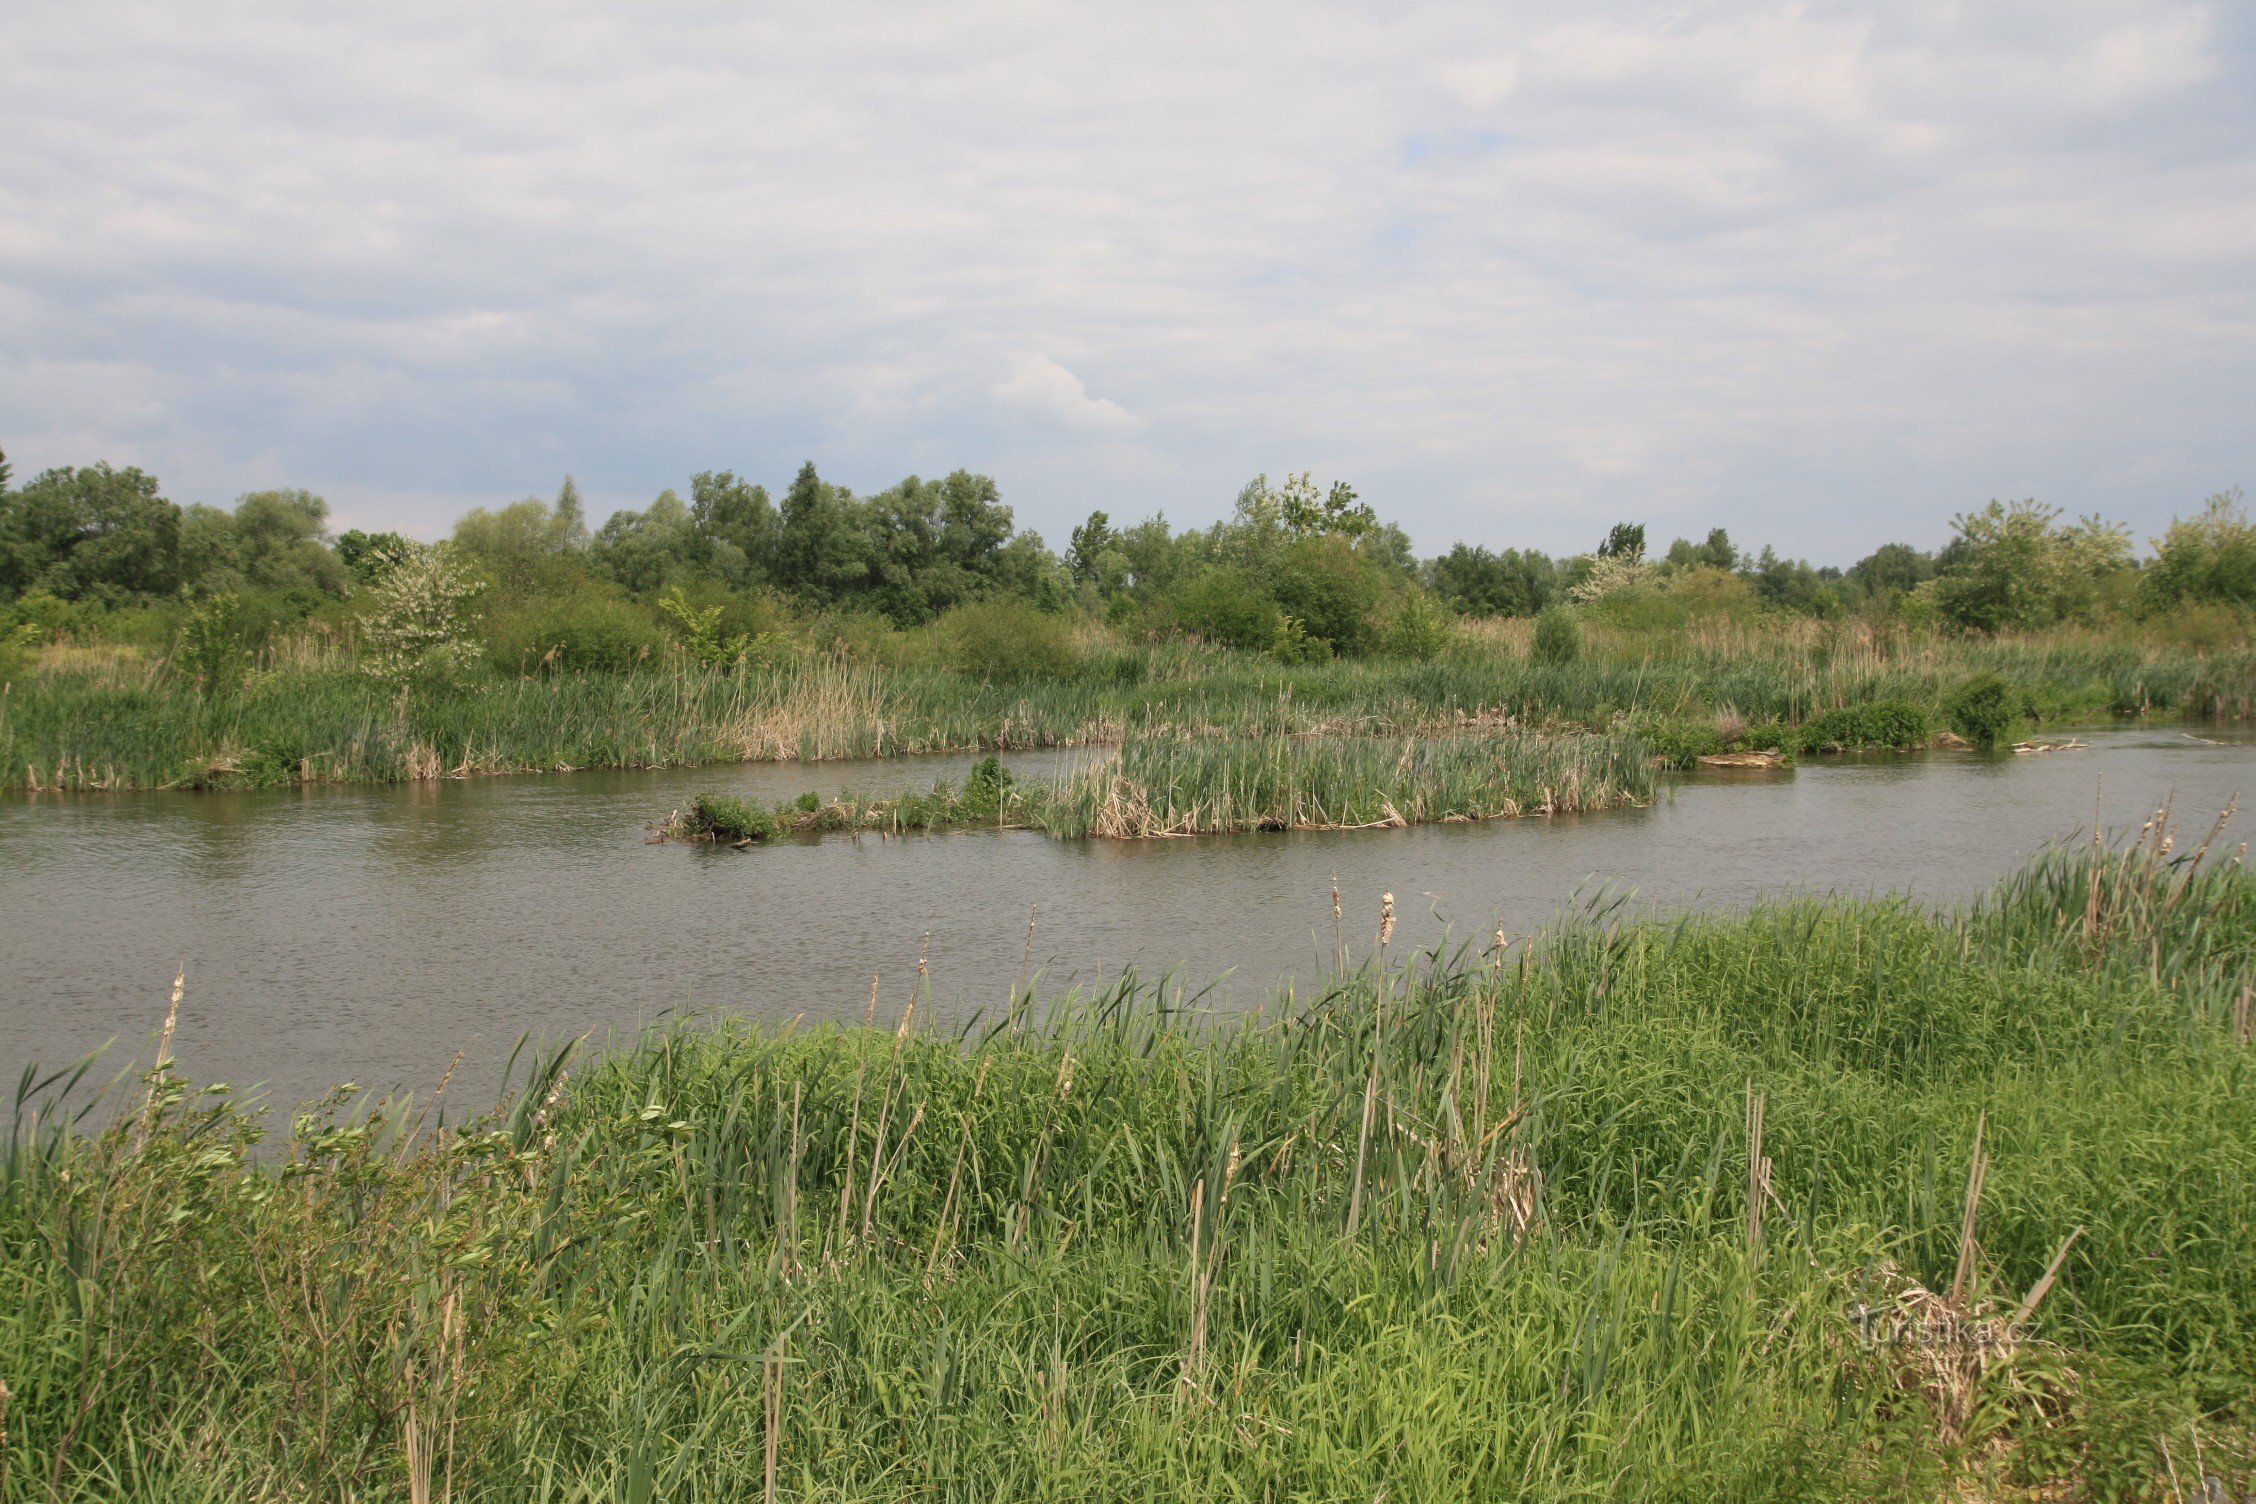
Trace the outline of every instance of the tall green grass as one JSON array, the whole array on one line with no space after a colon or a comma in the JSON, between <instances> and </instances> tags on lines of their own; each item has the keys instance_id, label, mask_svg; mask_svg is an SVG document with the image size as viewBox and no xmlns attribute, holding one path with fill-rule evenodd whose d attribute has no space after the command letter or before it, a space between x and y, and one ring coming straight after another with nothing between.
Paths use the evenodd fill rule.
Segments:
<instances>
[{"instance_id":1,"label":"tall green grass","mask_svg":"<svg viewBox=\"0 0 2256 1504\"><path fill-rule=\"evenodd\" d=\"M1465 634L1451 653L1431 663L1366 660L1297 665L1179 645L1109 647L1057 678L987 680L936 667L896 668L811 658L720 673L661 663L627 674L483 675L455 689L401 700L334 654L279 657L252 670L240 685L210 696L159 661L67 655L0 691L0 788L225 787L312 781L392 781L475 773L1109 744L1134 736L1249 740L1279 734L1424 736L1472 725L1606 729L1625 716L1660 722L1721 716L1749 724L1800 725L1833 710L1893 700L1930 710L1968 675L1993 672L2049 719L2154 713L2243 718L2256 713L2256 649L2213 654L2077 635L2001 640L1949 639L1804 626L1790 630L1647 640L1594 636L1593 648L1575 664L1538 664L1510 631Z\"/></svg>"},{"instance_id":2,"label":"tall green grass","mask_svg":"<svg viewBox=\"0 0 2256 1504\"><path fill-rule=\"evenodd\" d=\"M546 1055L498 1111L452 1125L408 1104L315 1109L260 1158L255 1116L162 1070L98 1121L26 1082L0 1171L0 1379L9 1391L0 1499L1607 1498L2160 1497L2202 1468L2245 1493L2256 1392L2256 1062L2249 1019L2256 894L2239 865L2147 841L2055 851L1966 911L1935 915L1903 902L1791 901L1741 917L1631 923L1600 901L1542 937L1404 958L1377 944L1377 915L1354 916L1333 981L1247 1018L1208 1018L1138 980L933 1033L921 994L874 1027L670 1026L589 1061ZM2066 1244L2058 1278L2025 1325L2011 1319Z\"/></svg>"},{"instance_id":3,"label":"tall green grass","mask_svg":"<svg viewBox=\"0 0 2256 1504\"><path fill-rule=\"evenodd\" d=\"M1057 837L1143 838L1301 829L1345 829L1593 811L1651 799L1656 779L1642 743L1628 736L1479 733L1408 739L1272 736L1256 741L1183 741L1139 732L1114 755L1043 782L1018 784L990 757L958 789L944 782L880 799L848 793L825 801L811 794L764 809L747 802L706 793L658 828L676 838L746 843L823 830L896 832L977 826L1038 829Z\"/></svg>"}]
</instances>

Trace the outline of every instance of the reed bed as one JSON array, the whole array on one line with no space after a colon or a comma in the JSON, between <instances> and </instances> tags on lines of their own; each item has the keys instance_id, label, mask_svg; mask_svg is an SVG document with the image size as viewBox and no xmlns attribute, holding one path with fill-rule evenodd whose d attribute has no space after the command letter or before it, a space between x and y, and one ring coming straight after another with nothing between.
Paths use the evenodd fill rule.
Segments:
<instances>
[{"instance_id":1,"label":"reed bed","mask_svg":"<svg viewBox=\"0 0 2256 1504\"><path fill-rule=\"evenodd\" d=\"M1060 838L1140 839L1263 831L1352 829L1588 812L1649 801L1655 785L1652 761L1643 744L1630 736L1473 732L1444 737L1404 738L1271 736L1257 741L1181 741L1138 733L1114 755L1039 784L1017 784L992 756L973 770L960 790L944 782L878 799L847 793L825 800L810 794L767 807L706 793L653 828L666 838L750 845L786 836L838 831L896 833L978 827L1036 829Z\"/></svg>"},{"instance_id":2,"label":"reed bed","mask_svg":"<svg viewBox=\"0 0 2256 1504\"><path fill-rule=\"evenodd\" d=\"M674 1024L591 1058L543 1054L498 1109L460 1121L411 1101L318 1103L260 1153L258 1114L163 1067L103 1102L27 1079L0 1162L0 1500L1003 1498L1763 1499L2244 1496L2256 1399L2256 1058L2250 1015L2256 895L2221 837L2203 859L2153 830L2133 844L2063 847L1967 910L1932 914L1900 901L1791 901L1741 916L1634 922L1600 899L1530 942L1497 935L1417 957L1392 954L1383 915L1358 916L1328 984L1245 1017L1211 1018L1138 979L935 1031L923 992L889 997L871 1027Z\"/></svg>"},{"instance_id":3,"label":"reed bed","mask_svg":"<svg viewBox=\"0 0 2256 1504\"><path fill-rule=\"evenodd\" d=\"M1429 736L1470 727L1607 730L1621 720L1728 720L1793 727L1835 710L1894 700L1931 710L1967 676L1994 672L2048 720L2117 715L2256 716L2256 649L2201 652L2075 633L2019 639L1949 639L1831 625L1804 625L1633 638L1593 631L1590 651L1572 665L1536 664L1514 626L1467 629L1452 652L1433 662L1345 661L1298 665L1180 645L1101 647L1060 677L1002 682L937 668L896 668L811 657L714 673L664 661L627 674L483 675L454 689L399 698L358 671L339 647L272 652L224 692L207 695L160 660L121 654L55 661L0 691L0 789L239 787L318 781L394 781L491 773L1115 744L1134 734L1188 740L1251 740L1272 735Z\"/></svg>"}]
</instances>

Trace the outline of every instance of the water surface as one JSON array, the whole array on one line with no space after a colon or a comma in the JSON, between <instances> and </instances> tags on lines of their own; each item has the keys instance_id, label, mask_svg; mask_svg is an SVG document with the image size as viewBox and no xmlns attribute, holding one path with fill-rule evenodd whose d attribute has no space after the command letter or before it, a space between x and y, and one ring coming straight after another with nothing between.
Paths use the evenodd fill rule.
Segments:
<instances>
[{"instance_id":1,"label":"water surface","mask_svg":"<svg viewBox=\"0 0 2256 1504\"><path fill-rule=\"evenodd\" d=\"M315 788L254 793L35 796L0 802L0 1073L65 1060L116 1038L122 1055L148 1043L179 965L189 978L179 1047L198 1079L265 1084L286 1104L345 1080L429 1090L459 1049L469 1051L452 1096L487 1093L516 1040L631 1027L671 1010L728 1011L769 1019L863 1018L876 974L881 1017L898 1014L926 954L936 1014L997 1007L1026 967L1029 909L1037 909L1030 960L1047 993L1135 969L1172 974L1223 1006L1251 1005L1282 980L1315 976L1331 947L1330 885L1336 872L1357 946L1368 942L1385 889L1397 894L1403 943L1537 927L1594 886L1633 891L1644 908L1735 907L1787 891L1908 892L1940 902L1973 894L2046 841L2088 829L2098 800L2107 822L2134 824L2173 794L2183 823L2204 830L2224 801L2256 783L2256 745L2241 731L2145 728L2088 733L2091 751L1994 759L1966 753L1807 763L1791 774L1708 774L1679 781L1651 808L1594 815L1395 830L1073 844L1022 832L847 838L747 850L644 843L644 825L705 789L772 799L811 788L886 791L941 774L959 779L968 759L533 776L382 788ZM1025 776L1069 760L1053 754L1006 759Z\"/></svg>"}]
</instances>

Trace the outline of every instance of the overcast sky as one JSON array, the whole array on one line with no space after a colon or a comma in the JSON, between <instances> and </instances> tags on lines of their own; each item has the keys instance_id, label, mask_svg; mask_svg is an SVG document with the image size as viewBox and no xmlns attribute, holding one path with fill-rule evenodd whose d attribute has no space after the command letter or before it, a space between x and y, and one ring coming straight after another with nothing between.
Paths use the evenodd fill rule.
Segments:
<instances>
[{"instance_id":1,"label":"overcast sky","mask_svg":"<svg viewBox=\"0 0 2256 1504\"><path fill-rule=\"evenodd\" d=\"M102 459L152 468L183 503L288 483L327 495L341 523L438 534L458 511L579 480L599 514L724 466L779 488L806 457L857 490L963 466L984 471L1054 545L1088 509L1209 522L1256 470L1348 479L1431 552L1454 540L1586 550L1618 516L1844 562L1891 538L1941 543L1950 514L1991 497L2029 495L2152 530L2219 488L2256 481L2256 5L2064 0L1835 5L808 5L130 5L12 0L0 20L0 440L18 472Z\"/></svg>"}]
</instances>

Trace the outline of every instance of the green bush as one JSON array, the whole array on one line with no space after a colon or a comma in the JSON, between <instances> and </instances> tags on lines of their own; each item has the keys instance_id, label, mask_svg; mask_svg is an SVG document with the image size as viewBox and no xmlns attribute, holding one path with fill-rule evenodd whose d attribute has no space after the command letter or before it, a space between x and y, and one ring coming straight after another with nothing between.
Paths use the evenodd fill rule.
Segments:
<instances>
[{"instance_id":1,"label":"green bush","mask_svg":"<svg viewBox=\"0 0 2256 1504\"><path fill-rule=\"evenodd\" d=\"M689 828L694 835L718 841L752 840L758 842L772 839L780 830L776 819L753 802L706 794L694 799L688 818Z\"/></svg>"},{"instance_id":2,"label":"green bush","mask_svg":"<svg viewBox=\"0 0 2256 1504\"><path fill-rule=\"evenodd\" d=\"M237 596L223 593L206 599L193 606L183 619L175 647L175 660L195 681L202 692L210 696L229 684L239 688L245 660L245 648Z\"/></svg>"},{"instance_id":3,"label":"green bush","mask_svg":"<svg viewBox=\"0 0 2256 1504\"><path fill-rule=\"evenodd\" d=\"M1633 721L1631 731L1653 755L1672 768L1689 768L1699 757L1724 751L1724 741L1712 722L1679 717L1647 717Z\"/></svg>"},{"instance_id":4,"label":"green bush","mask_svg":"<svg viewBox=\"0 0 2256 1504\"><path fill-rule=\"evenodd\" d=\"M1852 750L1867 748L1909 749L1923 745L1932 733L1930 717L1921 707L1902 700L1883 700L1857 706L1836 708L1809 719L1799 728L1798 744L1803 751Z\"/></svg>"},{"instance_id":5,"label":"green bush","mask_svg":"<svg viewBox=\"0 0 2256 1504\"><path fill-rule=\"evenodd\" d=\"M1422 590L1413 590L1402 596L1383 637L1383 647L1390 656L1420 662L1432 661L1447 650L1453 638L1453 620L1450 613L1431 595Z\"/></svg>"},{"instance_id":6,"label":"green bush","mask_svg":"<svg viewBox=\"0 0 2256 1504\"><path fill-rule=\"evenodd\" d=\"M1551 606L1538 615L1533 640L1533 655L1536 663L1555 666L1574 663L1580 658L1583 648L1583 633L1579 621L1571 611L1562 606Z\"/></svg>"},{"instance_id":7,"label":"green bush","mask_svg":"<svg viewBox=\"0 0 2256 1504\"><path fill-rule=\"evenodd\" d=\"M582 592L547 601L529 601L488 618L487 633L490 660L500 668L521 672L546 669L623 672L655 655L664 640L647 612L627 601L593 592Z\"/></svg>"},{"instance_id":8,"label":"green bush","mask_svg":"<svg viewBox=\"0 0 2256 1504\"><path fill-rule=\"evenodd\" d=\"M2023 717L2024 700L1995 674L1981 674L1964 681L1947 698L1944 704L1945 714L1951 726L1972 745L1986 748L2008 739Z\"/></svg>"},{"instance_id":9,"label":"green bush","mask_svg":"<svg viewBox=\"0 0 2256 1504\"><path fill-rule=\"evenodd\" d=\"M1156 611L1163 627L1222 646L1274 653L1289 637L1289 623L1283 608L1249 572L1229 566L1206 570L1175 586L1160 602Z\"/></svg>"},{"instance_id":10,"label":"green bush","mask_svg":"<svg viewBox=\"0 0 2256 1504\"><path fill-rule=\"evenodd\" d=\"M1383 584L1375 566L1355 552L1348 539L1336 535L1297 541L1284 549L1272 577L1271 591L1279 606L1312 639L1334 655L1351 657L1365 655L1379 646L1380 634L1376 622Z\"/></svg>"},{"instance_id":11,"label":"green bush","mask_svg":"<svg viewBox=\"0 0 2256 1504\"><path fill-rule=\"evenodd\" d=\"M1067 675L1076 667L1082 654L1070 620L1012 597L994 597L958 606L941 618L938 627L950 667L985 680L1010 681Z\"/></svg>"}]
</instances>

